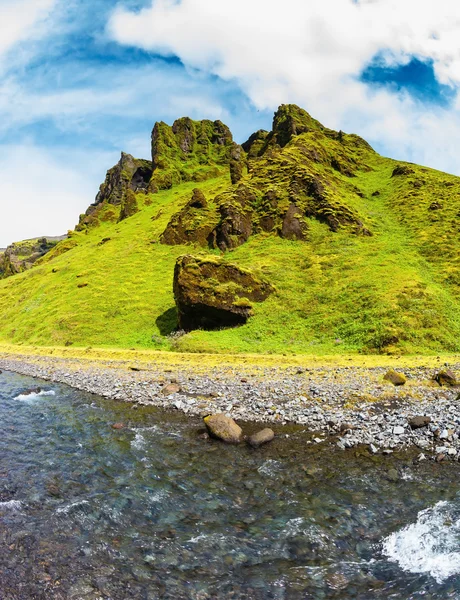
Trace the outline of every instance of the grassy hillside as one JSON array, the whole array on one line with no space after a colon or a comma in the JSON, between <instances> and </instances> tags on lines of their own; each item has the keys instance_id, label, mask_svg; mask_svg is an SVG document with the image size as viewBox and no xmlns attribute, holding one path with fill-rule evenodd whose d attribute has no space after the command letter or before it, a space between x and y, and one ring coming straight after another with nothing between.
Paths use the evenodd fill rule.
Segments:
<instances>
[{"instance_id":1,"label":"grassy hillside","mask_svg":"<svg viewBox=\"0 0 460 600\"><path fill-rule=\"evenodd\" d=\"M460 275L458 225L460 210L460 178L415 165L399 163L379 156L359 137L329 131L300 111L300 124L279 122L272 133L260 135L254 147L244 146L249 160L242 170L242 178L232 186L229 173L203 181L190 181L151 193L136 194L138 213L118 222L119 206L100 206L97 224L77 232L53 249L31 270L0 281L0 341L7 343L143 348L199 352L244 352L326 354L357 352L431 354L460 351ZM175 258L188 253L222 255L225 260L257 271L276 286L276 293L255 307L255 315L242 327L217 331L194 331L183 335L175 333L176 316L172 285ZM228 237L224 253L218 243L205 243L198 235L195 242L169 245L159 242L169 223L177 223L177 214L184 215L191 233L204 226L200 216L183 212L197 186L204 194L208 203L203 218L213 226L222 218L222 206L240 210L238 190L245 189L244 214L253 220L250 235ZM295 201L295 229L285 230L283 217ZM310 181L325 189L319 195Z\"/></svg>"}]
</instances>

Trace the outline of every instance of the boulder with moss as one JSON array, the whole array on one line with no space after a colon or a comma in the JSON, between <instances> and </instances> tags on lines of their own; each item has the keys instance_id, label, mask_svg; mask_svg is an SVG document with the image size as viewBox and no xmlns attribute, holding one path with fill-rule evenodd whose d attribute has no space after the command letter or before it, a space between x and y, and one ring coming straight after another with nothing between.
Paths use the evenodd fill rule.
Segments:
<instances>
[{"instance_id":1,"label":"boulder with moss","mask_svg":"<svg viewBox=\"0 0 460 600\"><path fill-rule=\"evenodd\" d=\"M254 273L238 266L213 257L196 257L189 255L178 257L175 268L173 289L178 312L179 327L186 331L198 329L217 329L236 326L244 324L253 313L253 302L263 302L275 290L268 282L264 281Z\"/></svg>"}]
</instances>

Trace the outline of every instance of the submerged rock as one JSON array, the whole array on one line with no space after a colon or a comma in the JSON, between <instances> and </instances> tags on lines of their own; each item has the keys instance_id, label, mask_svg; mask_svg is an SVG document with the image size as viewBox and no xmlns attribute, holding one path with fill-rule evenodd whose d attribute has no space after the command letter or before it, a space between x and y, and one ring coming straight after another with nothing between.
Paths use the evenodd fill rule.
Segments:
<instances>
[{"instance_id":1,"label":"submerged rock","mask_svg":"<svg viewBox=\"0 0 460 600\"><path fill-rule=\"evenodd\" d=\"M269 428L266 428L252 435L248 438L248 442L251 446L256 448L273 440L275 436L275 434L273 430Z\"/></svg>"},{"instance_id":2,"label":"submerged rock","mask_svg":"<svg viewBox=\"0 0 460 600\"><path fill-rule=\"evenodd\" d=\"M397 386L401 386L405 384L407 380L404 374L399 373L392 369L391 369L384 375L384 380L391 382L393 385Z\"/></svg>"},{"instance_id":3,"label":"submerged rock","mask_svg":"<svg viewBox=\"0 0 460 600\"><path fill-rule=\"evenodd\" d=\"M174 277L174 295L178 311L179 327L186 331L198 329L215 329L240 325L245 323L252 314L252 302L262 302L275 290L270 284L260 279L248 270L218 259L210 258L199 258L187 255L178 258L175 268Z\"/></svg>"},{"instance_id":4,"label":"submerged rock","mask_svg":"<svg viewBox=\"0 0 460 600\"><path fill-rule=\"evenodd\" d=\"M215 438L227 443L236 444L240 443L242 440L243 432L242 430L233 419L223 414L218 414L214 415L211 415L204 418L204 422L210 435Z\"/></svg>"}]
</instances>

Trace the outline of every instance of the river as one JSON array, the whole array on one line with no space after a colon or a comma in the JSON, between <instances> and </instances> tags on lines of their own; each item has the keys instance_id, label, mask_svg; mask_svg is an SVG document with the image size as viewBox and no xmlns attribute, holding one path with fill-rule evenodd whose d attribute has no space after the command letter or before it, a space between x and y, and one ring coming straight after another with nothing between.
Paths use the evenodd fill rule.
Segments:
<instances>
[{"instance_id":1,"label":"river","mask_svg":"<svg viewBox=\"0 0 460 600\"><path fill-rule=\"evenodd\" d=\"M249 599L435 599L460 598L460 487L458 463L413 462L412 452L391 457L372 457L365 451L341 451L308 443L310 436L299 427L278 428L276 441L257 450L244 446L228 446L200 437L202 423L178 414L113 402L63 386L5 372L0 375L0 592L1 600ZM39 387L44 391L24 396L24 390ZM123 429L112 429L114 423L125 423Z\"/></svg>"}]
</instances>

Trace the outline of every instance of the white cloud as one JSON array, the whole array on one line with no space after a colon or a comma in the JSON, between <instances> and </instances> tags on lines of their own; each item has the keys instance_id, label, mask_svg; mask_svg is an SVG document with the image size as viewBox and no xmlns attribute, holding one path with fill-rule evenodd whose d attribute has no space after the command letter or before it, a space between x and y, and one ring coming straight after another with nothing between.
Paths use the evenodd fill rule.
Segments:
<instances>
[{"instance_id":1,"label":"white cloud","mask_svg":"<svg viewBox=\"0 0 460 600\"><path fill-rule=\"evenodd\" d=\"M87 156L83 153L64 151L60 160L52 156L47 149L31 145L2 145L0 149L2 172L0 180L0 204L4 212L9 217L0 220L0 247L4 247L12 242L44 235L61 235L76 225L80 213L85 211L94 198L105 171L105 165L112 164L117 160L114 156L92 154Z\"/></svg>"},{"instance_id":2,"label":"white cloud","mask_svg":"<svg viewBox=\"0 0 460 600\"><path fill-rule=\"evenodd\" d=\"M387 62L403 62L413 55L434 61L435 72L440 82L460 87L460 14L457 0L422 1L418 0L299 0L181 0L157 0L149 7L135 13L120 7L113 14L108 26L109 34L120 43L160 53L177 55L185 64L228 79L235 79L259 109L273 108L284 102L297 102L328 125L358 132L372 141L379 140L387 152L460 173L460 156L452 154L454 144L447 140L460 137L460 119L458 113L420 105L404 95L391 94L386 90L373 91L357 79L363 69L378 52L384 51Z\"/></svg>"},{"instance_id":3,"label":"white cloud","mask_svg":"<svg viewBox=\"0 0 460 600\"><path fill-rule=\"evenodd\" d=\"M49 12L55 3L55 0L0 0L0 57L18 43L26 38L30 39L33 35L32 29L42 17L46 17Z\"/></svg>"}]
</instances>

